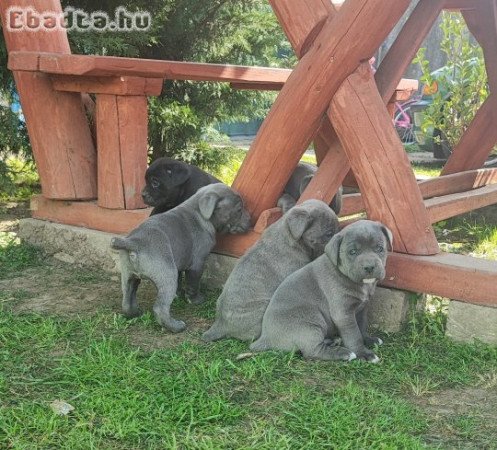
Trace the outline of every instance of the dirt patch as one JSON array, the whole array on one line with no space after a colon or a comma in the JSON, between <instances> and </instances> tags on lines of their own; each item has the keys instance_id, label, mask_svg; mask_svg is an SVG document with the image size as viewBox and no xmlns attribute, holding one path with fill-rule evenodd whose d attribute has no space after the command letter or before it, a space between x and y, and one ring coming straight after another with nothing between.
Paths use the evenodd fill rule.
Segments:
<instances>
[{"instance_id":1,"label":"dirt patch","mask_svg":"<svg viewBox=\"0 0 497 450\"><path fill-rule=\"evenodd\" d=\"M497 386L495 382L490 383L486 382L480 387L475 387L463 389L450 389L438 392L412 401L428 413L433 420L433 425L425 438L430 445L439 445L445 448L496 448L497 436L497 423L495 419L495 411L497 411Z\"/></svg>"},{"instance_id":2,"label":"dirt patch","mask_svg":"<svg viewBox=\"0 0 497 450\"><path fill-rule=\"evenodd\" d=\"M18 228L19 219L30 217L31 215L29 208L29 202L25 201L26 202L0 202L0 232L16 232Z\"/></svg>"}]
</instances>

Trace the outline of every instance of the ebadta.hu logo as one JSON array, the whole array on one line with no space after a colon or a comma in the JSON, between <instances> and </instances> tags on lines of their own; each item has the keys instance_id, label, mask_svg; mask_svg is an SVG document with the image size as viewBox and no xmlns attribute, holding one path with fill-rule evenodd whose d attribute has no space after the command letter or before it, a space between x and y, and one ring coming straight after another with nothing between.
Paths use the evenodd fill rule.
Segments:
<instances>
[{"instance_id":1,"label":"ebadta.hu logo","mask_svg":"<svg viewBox=\"0 0 497 450\"><path fill-rule=\"evenodd\" d=\"M107 32L112 31L119 32L142 31L148 31L152 24L152 20L150 12L144 11L129 11L124 7L118 7L114 12L113 16L103 11L87 12L83 10L71 7L66 7L63 12L45 11L41 12L29 7L18 7L14 6L8 9L6 17L6 26L8 30L12 32L19 31L53 31L63 29L68 31L89 32L93 31L100 32Z\"/></svg>"}]
</instances>

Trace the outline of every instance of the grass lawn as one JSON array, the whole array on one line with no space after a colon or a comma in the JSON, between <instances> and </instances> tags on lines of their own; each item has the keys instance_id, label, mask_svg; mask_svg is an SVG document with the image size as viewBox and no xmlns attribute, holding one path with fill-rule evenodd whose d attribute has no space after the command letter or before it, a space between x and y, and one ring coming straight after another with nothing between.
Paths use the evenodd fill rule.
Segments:
<instances>
[{"instance_id":1,"label":"grass lawn","mask_svg":"<svg viewBox=\"0 0 497 450\"><path fill-rule=\"evenodd\" d=\"M119 315L121 295L119 279L115 275L64 264L17 240L15 233L16 215L7 203L0 204L0 449L160 449L411 449L432 448L497 449L497 348L477 342L470 344L457 344L444 337L445 317L441 300L432 299L430 311L414 315L402 333L381 336L386 343L376 350L382 361L377 366L357 361L349 363L309 362L297 355L270 352L238 360L237 356L247 351L247 345L230 339L206 345L199 338L213 320L217 292L208 292L209 302L197 308L179 299L174 303L174 314L188 323L187 331L179 335L168 334L157 325L150 313L128 322ZM450 250L496 258L497 234L495 223L482 214L474 214L436 224L437 236ZM138 295L145 310L150 311L155 294L153 287L145 282ZM55 400L66 402L75 408L66 415L58 415L52 408Z\"/></svg>"}]
</instances>

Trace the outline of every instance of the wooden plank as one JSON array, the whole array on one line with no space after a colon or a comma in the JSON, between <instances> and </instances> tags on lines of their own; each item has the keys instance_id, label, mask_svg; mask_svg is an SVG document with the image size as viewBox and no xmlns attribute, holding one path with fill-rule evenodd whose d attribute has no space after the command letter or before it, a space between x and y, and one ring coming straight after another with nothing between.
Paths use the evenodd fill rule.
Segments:
<instances>
[{"instance_id":1,"label":"wooden plank","mask_svg":"<svg viewBox=\"0 0 497 450\"><path fill-rule=\"evenodd\" d=\"M298 58L302 58L321 30L324 24L329 18L333 18L336 12L331 1L327 0L312 2L304 2L300 0L287 0L283 1L275 0L269 0L274 12L278 19L283 26L286 34Z\"/></svg>"},{"instance_id":2,"label":"wooden plank","mask_svg":"<svg viewBox=\"0 0 497 450\"><path fill-rule=\"evenodd\" d=\"M398 81L411 63L417 51L439 15L444 4L444 0L420 0L382 61L375 75L376 81L384 102L388 102L394 94Z\"/></svg>"},{"instance_id":3,"label":"wooden plank","mask_svg":"<svg viewBox=\"0 0 497 450\"><path fill-rule=\"evenodd\" d=\"M254 231L250 231L242 235L218 235L216 245L212 252L234 257L240 257L257 242L261 235Z\"/></svg>"},{"instance_id":4,"label":"wooden plank","mask_svg":"<svg viewBox=\"0 0 497 450\"><path fill-rule=\"evenodd\" d=\"M446 253L440 253L434 256L415 256L398 253L392 253L388 255L386 277L380 285L417 292L422 292L481 305L497 306L496 284L497 274L497 262L461 255Z\"/></svg>"},{"instance_id":5,"label":"wooden plank","mask_svg":"<svg viewBox=\"0 0 497 450\"><path fill-rule=\"evenodd\" d=\"M457 173L449 175L436 177L418 182L418 186L423 198L425 199L463 192L489 185L497 184L497 169L481 169ZM365 207L361 194L349 194L343 196L343 204L340 216L353 215L364 211Z\"/></svg>"},{"instance_id":6,"label":"wooden plank","mask_svg":"<svg viewBox=\"0 0 497 450\"><path fill-rule=\"evenodd\" d=\"M261 214L255 226L254 227L254 231L258 233L262 233L265 229L274 223L282 217L282 213L281 208L277 207L265 211Z\"/></svg>"},{"instance_id":7,"label":"wooden plank","mask_svg":"<svg viewBox=\"0 0 497 450\"><path fill-rule=\"evenodd\" d=\"M474 118L456 146L442 170L441 174L446 175L469 170L481 168L485 162L493 148L497 142L497 94L491 94L482 105L476 114Z\"/></svg>"},{"instance_id":8,"label":"wooden plank","mask_svg":"<svg viewBox=\"0 0 497 450\"><path fill-rule=\"evenodd\" d=\"M391 29L408 7L409 0L348 0L344 5L335 19L325 23L314 44L298 64L290 76L264 122L245 159L234 183L234 187L242 194L253 217L257 217L265 210L274 206L299 159L309 144L319 127L322 116L334 94L347 75L353 71L360 62L371 57ZM363 33L366 26L369 31L367 40L363 39ZM317 0L307 2L311 8Z\"/></svg>"},{"instance_id":9,"label":"wooden plank","mask_svg":"<svg viewBox=\"0 0 497 450\"><path fill-rule=\"evenodd\" d=\"M492 93L497 95L497 54L495 50L497 47L497 0L479 0L476 4L475 9L470 11L463 11L463 16L470 31L479 43L483 50L489 86Z\"/></svg>"},{"instance_id":10,"label":"wooden plank","mask_svg":"<svg viewBox=\"0 0 497 450\"><path fill-rule=\"evenodd\" d=\"M140 195L145 183L144 176L147 166L147 152L148 148L147 137L147 98L143 96L116 96L103 94L97 96L97 125L98 159L99 174L98 179L98 205L105 208L116 209L137 209L146 207Z\"/></svg>"},{"instance_id":11,"label":"wooden plank","mask_svg":"<svg viewBox=\"0 0 497 450\"><path fill-rule=\"evenodd\" d=\"M34 196L31 201L32 217L38 219L45 220L102 231L110 233L126 234L139 225L150 216L151 208L134 210L119 210L103 208L98 207L97 202L80 202L53 200L48 199L42 196Z\"/></svg>"},{"instance_id":12,"label":"wooden plank","mask_svg":"<svg viewBox=\"0 0 497 450\"><path fill-rule=\"evenodd\" d=\"M282 89L284 83L280 82L268 83L242 83L232 82L230 84L231 88L239 90L250 90L273 91L278 91Z\"/></svg>"},{"instance_id":13,"label":"wooden plank","mask_svg":"<svg viewBox=\"0 0 497 450\"><path fill-rule=\"evenodd\" d=\"M55 92L48 77L42 74L30 72L15 72L14 76L22 107L44 195L51 198L68 199L88 199L95 198L97 193L96 170L96 153L82 103L80 94ZM26 32L10 30L8 24L10 18L7 13L11 7L19 7L20 2L16 0L3 0L0 4L0 13L2 17L3 31L8 52L21 51L71 53L65 30ZM60 2L56 0L34 0L29 2L29 6L36 10L43 11L48 10L61 12ZM32 69L39 67L34 59L28 66Z\"/></svg>"},{"instance_id":14,"label":"wooden plank","mask_svg":"<svg viewBox=\"0 0 497 450\"><path fill-rule=\"evenodd\" d=\"M497 203L497 186L496 184L483 187L467 192L462 192L441 197L433 198L425 201L430 217L432 223L433 223L477 209Z\"/></svg>"},{"instance_id":15,"label":"wooden plank","mask_svg":"<svg viewBox=\"0 0 497 450\"><path fill-rule=\"evenodd\" d=\"M368 63L363 63L360 68L345 81L332 100L328 115L333 121L334 127L342 143L360 187L369 218L383 223L391 229L394 235L394 245L395 251L412 254L434 254L438 252L438 245L424 204L407 156L400 140L391 124L391 119L378 92Z\"/></svg>"},{"instance_id":16,"label":"wooden plank","mask_svg":"<svg viewBox=\"0 0 497 450\"><path fill-rule=\"evenodd\" d=\"M159 78L121 77L87 77L60 75L51 76L53 88L58 91L77 92L81 92L97 94L128 95L159 96L162 92L163 80Z\"/></svg>"},{"instance_id":17,"label":"wooden plank","mask_svg":"<svg viewBox=\"0 0 497 450\"><path fill-rule=\"evenodd\" d=\"M444 9L447 10L462 11L476 9L477 5L480 0L445 0L444 5Z\"/></svg>"},{"instance_id":18,"label":"wooden plank","mask_svg":"<svg viewBox=\"0 0 497 450\"><path fill-rule=\"evenodd\" d=\"M142 199L141 192L145 185L144 175L148 165L147 159L148 145L148 109L147 98L143 96L121 96L117 98L119 117L119 133L121 154L121 163L125 204L125 208L130 209L145 208L146 206Z\"/></svg>"},{"instance_id":19,"label":"wooden plank","mask_svg":"<svg viewBox=\"0 0 497 450\"><path fill-rule=\"evenodd\" d=\"M181 80L259 83L284 83L292 71L288 69L229 65L144 59L101 56L75 55L69 55L54 53L46 53L42 54L32 53L33 60L39 59L39 71L53 75L104 76L124 76ZM33 63L29 61L29 56L25 54L11 53L9 60L9 69L14 70L31 70Z\"/></svg>"},{"instance_id":20,"label":"wooden plank","mask_svg":"<svg viewBox=\"0 0 497 450\"><path fill-rule=\"evenodd\" d=\"M115 95L105 95L97 95L96 110L97 146L98 150L98 206L105 208L116 209L125 209L125 205L122 170L121 165L121 153L119 133L119 120L117 98Z\"/></svg>"}]
</instances>

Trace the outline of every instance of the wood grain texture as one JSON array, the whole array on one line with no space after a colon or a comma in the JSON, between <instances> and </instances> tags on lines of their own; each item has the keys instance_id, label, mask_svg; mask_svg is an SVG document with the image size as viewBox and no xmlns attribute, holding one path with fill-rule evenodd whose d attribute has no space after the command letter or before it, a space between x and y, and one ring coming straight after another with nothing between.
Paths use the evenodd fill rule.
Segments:
<instances>
[{"instance_id":1,"label":"wood grain texture","mask_svg":"<svg viewBox=\"0 0 497 450\"><path fill-rule=\"evenodd\" d=\"M442 170L441 174L446 175L469 170L481 168L485 162L493 148L497 142L497 94L492 93L485 101L477 112L473 120L466 130L450 156Z\"/></svg>"},{"instance_id":2,"label":"wood grain texture","mask_svg":"<svg viewBox=\"0 0 497 450\"><path fill-rule=\"evenodd\" d=\"M15 72L14 76L39 174L44 195L51 198L64 199L88 199L95 198L97 193L96 170L96 155L90 131L83 108L80 94L58 92L54 92L50 81L47 76L39 73ZM22 51L71 53L65 30L28 32L9 31L7 10L11 7L24 5L16 0L3 0L0 4L0 13L2 17L3 31L8 52ZM40 11L48 10L61 12L60 2L56 0L32 0L28 5Z\"/></svg>"},{"instance_id":3,"label":"wood grain texture","mask_svg":"<svg viewBox=\"0 0 497 450\"><path fill-rule=\"evenodd\" d=\"M418 186L422 196L425 199L459 193L466 193L474 189L497 183L497 169L481 169L457 173L449 175L436 177L431 179L418 182ZM362 196L359 192L358 194L352 194L344 195L341 216L353 215L364 211L365 208Z\"/></svg>"},{"instance_id":4,"label":"wood grain texture","mask_svg":"<svg viewBox=\"0 0 497 450\"><path fill-rule=\"evenodd\" d=\"M147 98L143 96L117 96L119 116L119 132L121 155L121 163L125 203L125 208L130 209L145 208L146 206L141 197L141 192L145 185L144 175L148 165L147 161L148 141L148 111Z\"/></svg>"},{"instance_id":5,"label":"wood grain texture","mask_svg":"<svg viewBox=\"0 0 497 450\"><path fill-rule=\"evenodd\" d=\"M332 97L347 75L353 71L361 61L369 59L407 8L409 1L348 0L333 20L327 20L313 45L297 65L285 84L256 137L234 183L234 187L242 194L253 217L257 218L263 211L274 206L299 159L319 128L322 115L326 110ZM369 30L368 40L362 38L365 27ZM308 1L310 7L315 3Z\"/></svg>"},{"instance_id":6,"label":"wood grain texture","mask_svg":"<svg viewBox=\"0 0 497 450\"><path fill-rule=\"evenodd\" d=\"M398 36L388 51L377 70L375 77L379 90L385 103L393 96L399 81L412 61L417 51L439 15L444 4L444 0L420 0L403 27Z\"/></svg>"},{"instance_id":7,"label":"wood grain texture","mask_svg":"<svg viewBox=\"0 0 497 450\"><path fill-rule=\"evenodd\" d=\"M481 305L497 306L497 297L495 293L495 281L497 277L497 262L457 254L443 253L433 256L415 256L398 253L390 253L387 260L387 275L380 285L417 292L422 292Z\"/></svg>"},{"instance_id":8,"label":"wood grain texture","mask_svg":"<svg viewBox=\"0 0 497 450\"><path fill-rule=\"evenodd\" d=\"M85 77L61 75L55 75L51 77L53 88L58 91L77 92L99 94L126 95L157 96L161 94L163 85L163 80L159 78L121 77Z\"/></svg>"},{"instance_id":9,"label":"wood grain texture","mask_svg":"<svg viewBox=\"0 0 497 450\"><path fill-rule=\"evenodd\" d=\"M369 65L365 62L355 73L348 77L333 99L328 114L343 145L362 192L368 218L382 222L391 229L394 235L394 246L396 251L411 254L436 254L439 250L433 229L408 159L400 140L391 124L391 119L377 90Z\"/></svg>"},{"instance_id":10,"label":"wood grain texture","mask_svg":"<svg viewBox=\"0 0 497 450\"><path fill-rule=\"evenodd\" d=\"M215 64L130 58L80 55L70 55L55 53L32 53L30 57L27 53L20 55L14 52L9 58L9 69L14 70L29 70L37 62L39 71L53 75L94 76L123 76L180 80L210 81L248 83L284 83L292 71L288 69Z\"/></svg>"},{"instance_id":11,"label":"wood grain texture","mask_svg":"<svg viewBox=\"0 0 497 450\"><path fill-rule=\"evenodd\" d=\"M31 201L32 217L38 219L45 220L112 233L122 234L126 234L139 225L148 218L151 212L151 208L134 210L114 209L100 208L95 201L89 202L81 202L53 200L48 199L42 196L34 196Z\"/></svg>"},{"instance_id":12,"label":"wood grain texture","mask_svg":"<svg viewBox=\"0 0 497 450\"><path fill-rule=\"evenodd\" d=\"M111 209L125 209L125 204L123 184L123 177L121 163L121 153L119 131L119 117L117 99L116 95L98 95L96 105L96 119L98 159L98 206Z\"/></svg>"},{"instance_id":13,"label":"wood grain texture","mask_svg":"<svg viewBox=\"0 0 497 450\"><path fill-rule=\"evenodd\" d=\"M476 8L477 4L480 0L445 0L444 3L444 9L449 10L460 11L471 10Z\"/></svg>"},{"instance_id":14,"label":"wood grain texture","mask_svg":"<svg viewBox=\"0 0 497 450\"><path fill-rule=\"evenodd\" d=\"M441 197L434 198L424 201L428 210L431 222L434 223L443 220L487 206L497 203L497 185L493 185L482 187L471 191L452 194Z\"/></svg>"},{"instance_id":15,"label":"wood grain texture","mask_svg":"<svg viewBox=\"0 0 497 450\"><path fill-rule=\"evenodd\" d=\"M497 95L497 53L495 50L497 47L497 0L480 0L474 4L476 9L462 12L463 16L470 31L479 43L483 50L489 86L492 93Z\"/></svg>"}]
</instances>

